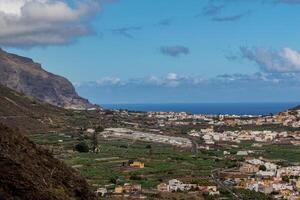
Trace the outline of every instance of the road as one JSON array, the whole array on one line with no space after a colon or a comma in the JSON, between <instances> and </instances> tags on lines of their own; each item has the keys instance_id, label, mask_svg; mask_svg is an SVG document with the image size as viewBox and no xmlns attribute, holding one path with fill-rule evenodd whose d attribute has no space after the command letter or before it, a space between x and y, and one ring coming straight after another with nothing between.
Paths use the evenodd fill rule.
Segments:
<instances>
[{"instance_id":1,"label":"road","mask_svg":"<svg viewBox=\"0 0 300 200\"><path fill-rule=\"evenodd\" d=\"M192 144L192 149L191 150L193 154L197 154L198 152L198 144L194 139L190 139L190 140Z\"/></svg>"},{"instance_id":2,"label":"road","mask_svg":"<svg viewBox=\"0 0 300 200\"><path fill-rule=\"evenodd\" d=\"M216 169L214 170L213 170L211 175L213 180L217 185L218 187L223 189L229 192L234 198L234 199L238 200L242 200L242 198L240 196L233 192L231 188L227 186L219 179L218 174L220 173L221 169Z\"/></svg>"}]
</instances>

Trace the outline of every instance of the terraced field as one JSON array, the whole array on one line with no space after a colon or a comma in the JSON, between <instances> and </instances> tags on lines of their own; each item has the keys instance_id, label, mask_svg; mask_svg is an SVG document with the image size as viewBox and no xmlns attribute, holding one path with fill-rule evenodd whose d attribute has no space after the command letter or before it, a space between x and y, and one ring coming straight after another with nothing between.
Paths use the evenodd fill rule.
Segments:
<instances>
[{"instance_id":1,"label":"terraced field","mask_svg":"<svg viewBox=\"0 0 300 200\"><path fill-rule=\"evenodd\" d=\"M160 144L153 144L141 142L135 142L123 140L106 140L102 138L99 141L100 153L82 153L74 152L67 155L79 141L71 138L65 135L41 134L39 135L32 135L31 137L36 143L44 145L50 145L64 150L59 153L65 154L66 162L80 171L82 175L86 177L93 186L101 186L114 183L122 184L126 182L139 183L145 188L152 188L161 182L174 178L188 177L195 182L208 183L211 181L209 176L212 169L225 166L226 164L224 160L215 161L211 156L201 152L194 154L186 150L180 149L176 149L171 146ZM127 166L129 161L140 161L145 163L145 168L139 169Z\"/></svg>"}]
</instances>

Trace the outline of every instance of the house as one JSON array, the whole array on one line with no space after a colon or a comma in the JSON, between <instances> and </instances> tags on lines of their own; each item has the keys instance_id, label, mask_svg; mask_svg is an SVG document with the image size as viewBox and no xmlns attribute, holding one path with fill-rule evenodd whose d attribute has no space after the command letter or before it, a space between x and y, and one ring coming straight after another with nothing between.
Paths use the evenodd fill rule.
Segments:
<instances>
[{"instance_id":1,"label":"house","mask_svg":"<svg viewBox=\"0 0 300 200\"><path fill-rule=\"evenodd\" d=\"M160 183L162 184L157 185L157 190L160 192L169 192L170 188L168 187L170 186L165 183Z\"/></svg>"},{"instance_id":2,"label":"house","mask_svg":"<svg viewBox=\"0 0 300 200\"><path fill-rule=\"evenodd\" d=\"M255 165L264 165L264 162L262 160L258 159L247 159L249 160L245 160L249 163Z\"/></svg>"},{"instance_id":3,"label":"house","mask_svg":"<svg viewBox=\"0 0 300 200\"><path fill-rule=\"evenodd\" d=\"M124 192L127 193L132 193L139 192L143 189L142 188L140 184L135 184L125 183L123 189Z\"/></svg>"},{"instance_id":4,"label":"house","mask_svg":"<svg viewBox=\"0 0 300 200\"><path fill-rule=\"evenodd\" d=\"M174 192L181 191L189 191L192 187L192 185L190 184L185 184L180 181L176 179L171 179L173 180L169 180L169 187L170 191L176 191Z\"/></svg>"},{"instance_id":5,"label":"house","mask_svg":"<svg viewBox=\"0 0 300 200\"><path fill-rule=\"evenodd\" d=\"M96 192L96 194L100 194L102 197L106 195L108 191L107 190L106 188L98 188Z\"/></svg>"},{"instance_id":6,"label":"house","mask_svg":"<svg viewBox=\"0 0 300 200\"><path fill-rule=\"evenodd\" d=\"M183 190L182 184L184 184L180 181L176 179L171 179L173 180L169 180L169 187L170 191L177 191L182 190L183 192L182 188Z\"/></svg>"},{"instance_id":7,"label":"house","mask_svg":"<svg viewBox=\"0 0 300 200\"><path fill-rule=\"evenodd\" d=\"M263 165L265 165L266 169L270 171L275 170L277 169L277 165L270 162L267 162Z\"/></svg>"},{"instance_id":8,"label":"house","mask_svg":"<svg viewBox=\"0 0 300 200\"><path fill-rule=\"evenodd\" d=\"M275 176L275 172L273 171L260 171L256 173L257 176L266 177L274 177Z\"/></svg>"},{"instance_id":9,"label":"house","mask_svg":"<svg viewBox=\"0 0 300 200\"><path fill-rule=\"evenodd\" d=\"M118 194L122 194L123 192L123 187L122 186L119 186L115 187L114 193Z\"/></svg>"},{"instance_id":10,"label":"house","mask_svg":"<svg viewBox=\"0 0 300 200\"><path fill-rule=\"evenodd\" d=\"M248 152L246 151L238 151L236 155L239 156L248 156Z\"/></svg>"},{"instance_id":11,"label":"house","mask_svg":"<svg viewBox=\"0 0 300 200\"><path fill-rule=\"evenodd\" d=\"M130 165L131 167L140 168L144 168L144 166L145 168L144 163L137 161L135 161L131 164Z\"/></svg>"},{"instance_id":12,"label":"house","mask_svg":"<svg viewBox=\"0 0 300 200\"><path fill-rule=\"evenodd\" d=\"M245 173L255 173L259 171L259 166L257 165L247 164L243 164L240 168L240 170L239 168L240 172Z\"/></svg>"},{"instance_id":13,"label":"house","mask_svg":"<svg viewBox=\"0 0 300 200\"><path fill-rule=\"evenodd\" d=\"M85 131L90 134L91 134L95 133L95 129L89 128Z\"/></svg>"},{"instance_id":14,"label":"house","mask_svg":"<svg viewBox=\"0 0 300 200\"><path fill-rule=\"evenodd\" d=\"M295 183L297 189L300 190L300 180L296 181L296 185Z\"/></svg>"},{"instance_id":15,"label":"house","mask_svg":"<svg viewBox=\"0 0 300 200\"><path fill-rule=\"evenodd\" d=\"M217 190L217 186L200 186L198 187L200 191L204 193L208 193L210 195L219 195L219 191Z\"/></svg>"},{"instance_id":16,"label":"house","mask_svg":"<svg viewBox=\"0 0 300 200\"><path fill-rule=\"evenodd\" d=\"M269 194L273 192L273 190L272 186L268 185L267 186L263 185L259 185L258 191L265 194Z\"/></svg>"}]
</instances>

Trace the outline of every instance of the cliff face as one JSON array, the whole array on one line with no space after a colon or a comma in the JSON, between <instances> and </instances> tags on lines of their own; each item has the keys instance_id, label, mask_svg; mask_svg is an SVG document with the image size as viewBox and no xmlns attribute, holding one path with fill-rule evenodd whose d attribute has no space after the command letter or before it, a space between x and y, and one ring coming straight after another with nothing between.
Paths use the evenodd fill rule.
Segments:
<instances>
[{"instance_id":1,"label":"cliff face","mask_svg":"<svg viewBox=\"0 0 300 200\"><path fill-rule=\"evenodd\" d=\"M15 132L0 124L0 200L18 200L16 199L30 200L95 200L96 198L94 193L90 190L86 181L77 172L60 161L52 157L50 153L43 149L37 146L19 133Z\"/></svg>"},{"instance_id":2,"label":"cliff face","mask_svg":"<svg viewBox=\"0 0 300 200\"><path fill-rule=\"evenodd\" d=\"M93 107L86 99L79 97L75 90L73 86L67 79L57 75L52 74L42 69L41 65L35 62L31 59L8 53L0 49L0 84L34 98L42 102L46 102L56 106L62 107L70 109L85 109Z\"/></svg>"}]
</instances>

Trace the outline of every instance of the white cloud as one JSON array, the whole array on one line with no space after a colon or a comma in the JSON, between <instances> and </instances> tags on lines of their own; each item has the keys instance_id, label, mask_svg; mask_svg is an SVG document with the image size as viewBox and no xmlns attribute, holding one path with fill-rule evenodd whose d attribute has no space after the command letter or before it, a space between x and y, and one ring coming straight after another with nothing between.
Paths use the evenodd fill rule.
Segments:
<instances>
[{"instance_id":1,"label":"white cloud","mask_svg":"<svg viewBox=\"0 0 300 200\"><path fill-rule=\"evenodd\" d=\"M300 52L294 50L290 48L284 48L278 51L275 51L264 48L260 48L250 49L246 47L241 47L240 49L243 57L258 64L263 71L268 72L285 73L296 72L300 72Z\"/></svg>"},{"instance_id":2,"label":"white cloud","mask_svg":"<svg viewBox=\"0 0 300 200\"><path fill-rule=\"evenodd\" d=\"M96 81L97 84L101 86L110 85L119 85L121 83L121 79L112 77L104 77Z\"/></svg>"},{"instance_id":3,"label":"white cloud","mask_svg":"<svg viewBox=\"0 0 300 200\"><path fill-rule=\"evenodd\" d=\"M175 73L169 73L167 76L167 80L172 81L176 81L178 79L178 75Z\"/></svg>"},{"instance_id":4,"label":"white cloud","mask_svg":"<svg viewBox=\"0 0 300 200\"><path fill-rule=\"evenodd\" d=\"M94 0L76 1L74 7L70 6L66 1L56 0L0 0L0 45L7 46L28 47L42 45L49 45L66 44L72 42L77 37L91 33L88 21L99 9L99 0Z\"/></svg>"}]
</instances>

